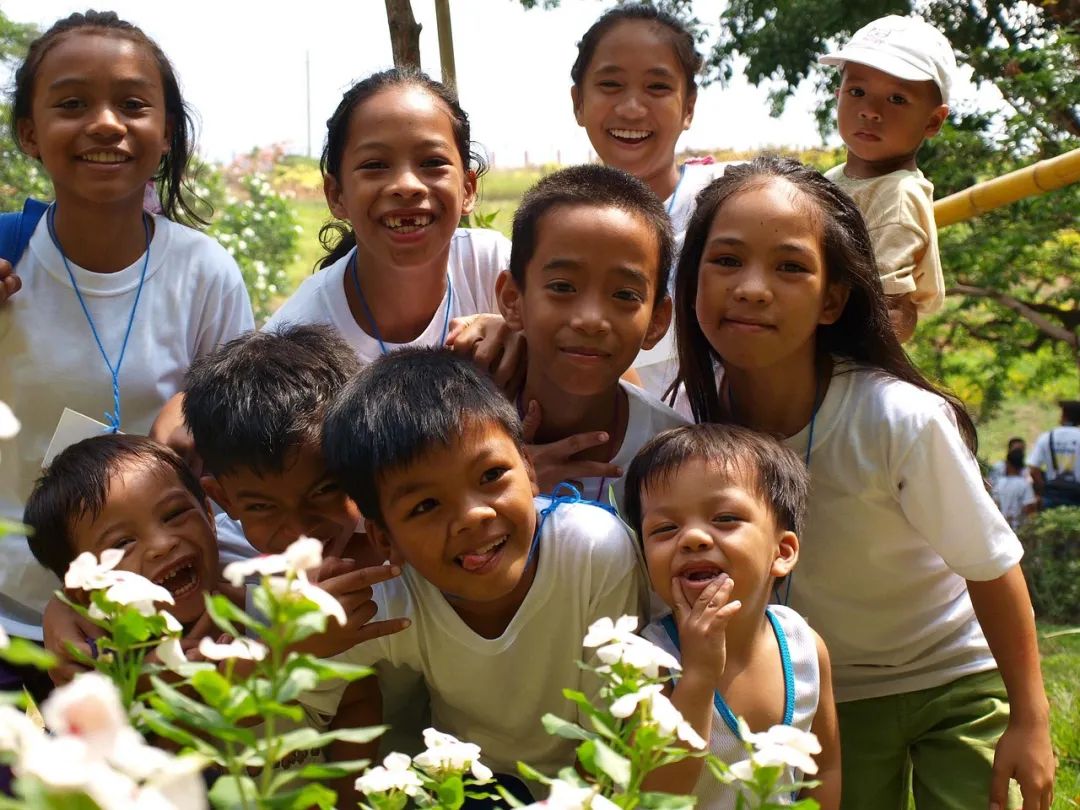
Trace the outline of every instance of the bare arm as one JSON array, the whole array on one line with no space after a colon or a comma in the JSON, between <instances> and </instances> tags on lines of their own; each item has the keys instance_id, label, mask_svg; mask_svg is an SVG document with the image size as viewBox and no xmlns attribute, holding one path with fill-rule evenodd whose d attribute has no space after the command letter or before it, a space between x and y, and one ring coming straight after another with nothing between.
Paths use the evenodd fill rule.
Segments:
<instances>
[{"instance_id":1,"label":"bare arm","mask_svg":"<svg viewBox=\"0 0 1080 810\"><path fill-rule=\"evenodd\" d=\"M820 783L817 787L804 790L799 798L813 798L819 803L821 810L839 810L841 794L841 755L837 714L831 683L831 665L828 651L822 639L815 633L818 653L820 684L818 708L810 729L817 737L823 749L817 758L818 770L816 778Z\"/></svg>"}]
</instances>

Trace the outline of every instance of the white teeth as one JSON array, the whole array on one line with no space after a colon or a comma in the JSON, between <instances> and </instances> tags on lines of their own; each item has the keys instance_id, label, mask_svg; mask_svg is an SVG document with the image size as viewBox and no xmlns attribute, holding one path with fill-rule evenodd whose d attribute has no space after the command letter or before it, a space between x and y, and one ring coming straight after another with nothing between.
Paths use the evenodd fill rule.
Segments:
<instances>
[{"instance_id":1,"label":"white teeth","mask_svg":"<svg viewBox=\"0 0 1080 810\"><path fill-rule=\"evenodd\" d=\"M506 540L506 536L501 538L486 546L466 553L467 554L473 554L480 555L488 553L492 551L502 544ZM460 556L466 556L464 554Z\"/></svg>"},{"instance_id":2,"label":"white teeth","mask_svg":"<svg viewBox=\"0 0 1080 810\"><path fill-rule=\"evenodd\" d=\"M432 215L428 214L418 214L411 216L387 216L382 219L384 225L402 233L410 233L425 227L431 223L433 219Z\"/></svg>"},{"instance_id":3,"label":"white teeth","mask_svg":"<svg viewBox=\"0 0 1080 810\"><path fill-rule=\"evenodd\" d=\"M651 131L639 130L617 129L612 129L608 131L616 137L625 139L640 140L650 137L652 133Z\"/></svg>"},{"instance_id":4,"label":"white teeth","mask_svg":"<svg viewBox=\"0 0 1080 810\"><path fill-rule=\"evenodd\" d=\"M104 163L118 163L125 162L128 158L124 155L112 152L97 152L83 155L81 159L91 162Z\"/></svg>"}]
</instances>

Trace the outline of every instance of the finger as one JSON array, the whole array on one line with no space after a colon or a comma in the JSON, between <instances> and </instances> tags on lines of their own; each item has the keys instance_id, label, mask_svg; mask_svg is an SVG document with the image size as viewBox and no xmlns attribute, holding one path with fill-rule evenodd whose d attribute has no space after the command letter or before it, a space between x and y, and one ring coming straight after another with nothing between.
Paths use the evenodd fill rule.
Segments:
<instances>
[{"instance_id":1,"label":"finger","mask_svg":"<svg viewBox=\"0 0 1080 810\"><path fill-rule=\"evenodd\" d=\"M377 604L369 599L362 599L353 595L339 599L347 618L345 627L354 631L365 625L376 616L378 609Z\"/></svg>"},{"instance_id":2,"label":"finger","mask_svg":"<svg viewBox=\"0 0 1080 810\"><path fill-rule=\"evenodd\" d=\"M534 400L530 400L528 404L525 416L522 421L523 435L524 440L527 444L532 442L541 423L542 417L540 406L538 402Z\"/></svg>"},{"instance_id":3,"label":"finger","mask_svg":"<svg viewBox=\"0 0 1080 810\"><path fill-rule=\"evenodd\" d=\"M449 347L453 345L458 335L467 325L467 321L462 318L452 318L449 324L445 345Z\"/></svg>"},{"instance_id":4,"label":"finger","mask_svg":"<svg viewBox=\"0 0 1080 810\"><path fill-rule=\"evenodd\" d=\"M387 565L360 568L334 577L319 585L325 590L340 594L354 593L363 590L367 590L370 599L370 589L372 585L392 579L400 575L401 571L398 566Z\"/></svg>"},{"instance_id":5,"label":"finger","mask_svg":"<svg viewBox=\"0 0 1080 810\"><path fill-rule=\"evenodd\" d=\"M475 344L483 338L483 332L476 320L470 320L455 332L452 341L449 333L445 344L456 353L472 356Z\"/></svg>"},{"instance_id":6,"label":"finger","mask_svg":"<svg viewBox=\"0 0 1080 810\"><path fill-rule=\"evenodd\" d=\"M672 601L673 603L672 608L677 619L689 616L692 610L691 602L687 598L682 588L682 584L679 577L673 577L671 581Z\"/></svg>"},{"instance_id":7,"label":"finger","mask_svg":"<svg viewBox=\"0 0 1080 810\"><path fill-rule=\"evenodd\" d=\"M21 277L14 275L10 275L3 278L2 282L4 291L8 296L13 295L21 289L22 284Z\"/></svg>"},{"instance_id":8,"label":"finger","mask_svg":"<svg viewBox=\"0 0 1080 810\"><path fill-rule=\"evenodd\" d=\"M520 333L514 332L508 332L502 344L502 351L496 363L489 367L489 371L494 381L499 388L504 390L508 388L518 376L520 367L524 365L525 356L524 347L524 340Z\"/></svg>"},{"instance_id":9,"label":"finger","mask_svg":"<svg viewBox=\"0 0 1080 810\"><path fill-rule=\"evenodd\" d=\"M344 558L347 547L351 541L353 536L352 534L347 534L331 540L324 545L324 561L327 557Z\"/></svg>"},{"instance_id":10,"label":"finger","mask_svg":"<svg viewBox=\"0 0 1080 810\"><path fill-rule=\"evenodd\" d=\"M399 618L370 623L367 624L357 632L356 636L358 643L394 634L402 631L406 629L411 625L411 621L406 618Z\"/></svg>"},{"instance_id":11,"label":"finger","mask_svg":"<svg viewBox=\"0 0 1080 810\"><path fill-rule=\"evenodd\" d=\"M318 567L308 572L309 579L325 589L327 582L341 575L357 570L356 564L350 560L328 555L323 560Z\"/></svg>"},{"instance_id":12,"label":"finger","mask_svg":"<svg viewBox=\"0 0 1080 810\"><path fill-rule=\"evenodd\" d=\"M568 459L584 450L605 444L609 439L609 434L605 432L586 432L572 435L563 439L546 444L541 446L546 454L556 459Z\"/></svg>"},{"instance_id":13,"label":"finger","mask_svg":"<svg viewBox=\"0 0 1080 810\"><path fill-rule=\"evenodd\" d=\"M1010 775L1009 769L1004 766L995 754L989 794L989 804L991 810L1006 810L1008 790ZM1025 796L1024 805L1025 810L1032 810Z\"/></svg>"},{"instance_id":14,"label":"finger","mask_svg":"<svg viewBox=\"0 0 1080 810\"><path fill-rule=\"evenodd\" d=\"M726 575L722 574L710 582L699 594L693 605L693 612L700 614L708 610L716 612L726 604L727 600L724 590L731 579Z\"/></svg>"},{"instance_id":15,"label":"finger","mask_svg":"<svg viewBox=\"0 0 1080 810\"><path fill-rule=\"evenodd\" d=\"M616 479L622 477L623 472L621 468L616 465L607 462L589 461L574 461L559 465L560 480L578 480L592 478L599 478Z\"/></svg>"}]
</instances>

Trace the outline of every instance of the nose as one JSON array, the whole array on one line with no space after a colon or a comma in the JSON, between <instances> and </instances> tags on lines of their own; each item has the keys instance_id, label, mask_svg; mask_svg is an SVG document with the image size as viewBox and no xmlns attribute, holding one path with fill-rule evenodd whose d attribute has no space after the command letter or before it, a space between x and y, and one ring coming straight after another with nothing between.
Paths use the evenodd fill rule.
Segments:
<instances>
[{"instance_id":1,"label":"nose","mask_svg":"<svg viewBox=\"0 0 1080 810\"><path fill-rule=\"evenodd\" d=\"M93 136L101 138L113 138L122 136L127 131L122 119L110 105L101 105L94 113L86 131Z\"/></svg>"},{"instance_id":2,"label":"nose","mask_svg":"<svg viewBox=\"0 0 1080 810\"><path fill-rule=\"evenodd\" d=\"M610 329L611 325L604 307L599 300L593 300L587 296L583 296L574 310L571 320L571 327L584 334L594 335L607 333Z\"/></svg>"},{"instance_id":3,"label":"nose","mask_svg":"<svg viewBox=\"0 0 1080 810\"><path fill-rule=\"evenodd\" d=\"M636 92L628 91L623 97L615 106L615 111L618 116L625 119L637 119L642 117L646 114L647 109Z\"/></svg>"},{"instance_id":4,"label":"nose","mask_svg":"<svg viewBox=\"0 0 1080 810\"><path fill-rule=\"evenodd\" d=\"M711 535L702 528L692 527L687 527L679 537L679 548L682 550L692 552L704 551L712 548L713 542Z\"/></svg>"},{"instance_id":5,"label":"nose","mask_svg":"<svg viewBox=\"0 0 1080 810\"><path fill-rule=\"evenodd\" d=\"M392 194L403 197L414 197L424 192L425 186L418 175L417 171L411 166L407 166L399 169L393 176L389 189Z\"/></svg>"},{"instance_id":6,"label":"nose","mask_svg":"<svg viewBox=\"0 0 1080 810\"><path fill-rule=\"evenodd\" d=\"M859 118L866 121L880 122L882 117L878 107L875 103L868 101L864 101L859 110Z\"/></svg>"},{"instance_id":7,"label":"nose","mask_svg":"<svg viewBox=\"0 0 1080 810\"><path fill-rule=\"evenodd\" d=\"M160 529L154 532L152 536L148 538L145 555L148 560L159 560L168 556L175 548L179 542L179 538L162 526Z\"/></svg>"},{"instance_id":8,"label":"nose","mask_svg":"<svg viewBox=\"0 0 1080 810\"><path fill-rule=\"evenodd\" d=\"M767 304L772 300L772 293L768 281L767 274L763 267L747 264L737 278L735 283L734 294L737 300L748 303Z\"/></svg>"},{"instance_id":9,"label":"nose","mask_svg":"<svg viewBox=\"0 0 1080 810\"><path fill-rule=\"evenodd\" d=\"M474 495L467 495L461 504L460 510L451 522L450 531L454 535L473 531L480 528L485 523L495 518L496 514L495 510L485 498Z\"/></svg>"}]
</instances>

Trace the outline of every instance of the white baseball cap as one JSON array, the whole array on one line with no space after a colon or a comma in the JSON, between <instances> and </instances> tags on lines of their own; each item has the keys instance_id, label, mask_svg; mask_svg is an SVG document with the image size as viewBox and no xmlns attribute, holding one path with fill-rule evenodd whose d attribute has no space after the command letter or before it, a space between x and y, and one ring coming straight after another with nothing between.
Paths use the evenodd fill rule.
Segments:
<instances>
[{"instance_id":1,"label":"white baseball cap","mask_svg":"<svg viewBox=\"0 0 1080 810\"><path fill-rule=\"evenodd\" d=\"M841 68L848 62L866 65L905 80L922 81L930 80L936 83L941 93L943 103L948 103L956 62L951 45L941 32L920 18L890 15L874 21L859 29L842 49L820 58L820 63Z\"/></svg>"}]
</instances>

